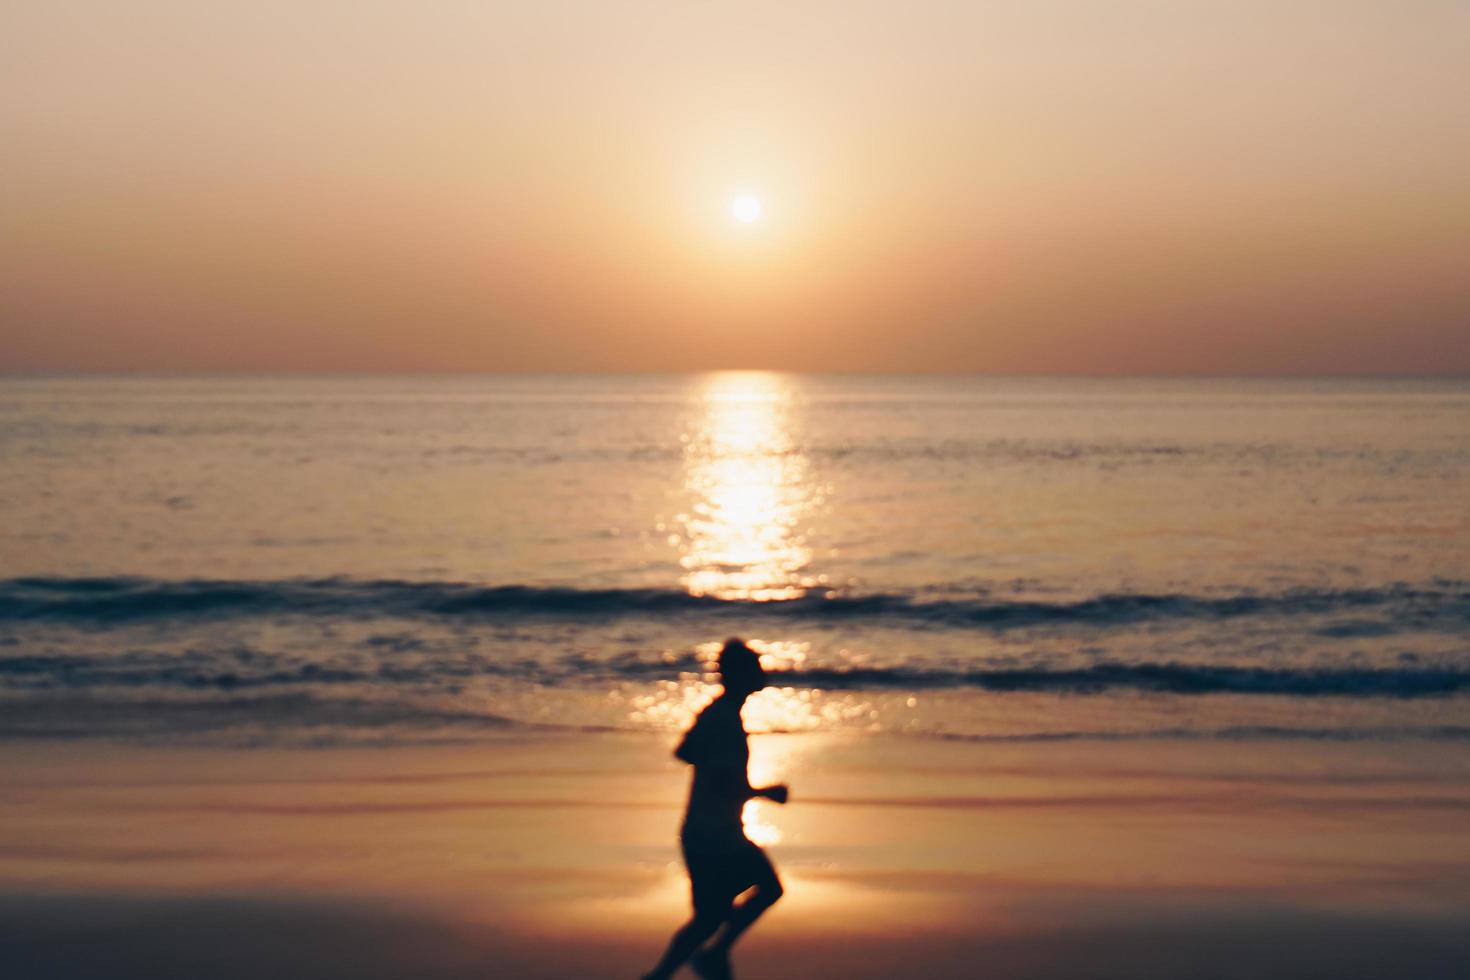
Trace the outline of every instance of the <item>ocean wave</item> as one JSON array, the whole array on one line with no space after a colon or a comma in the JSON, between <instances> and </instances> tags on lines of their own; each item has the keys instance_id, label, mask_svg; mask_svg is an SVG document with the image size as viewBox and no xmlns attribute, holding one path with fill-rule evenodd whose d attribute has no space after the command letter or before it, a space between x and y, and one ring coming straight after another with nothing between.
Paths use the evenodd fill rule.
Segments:
<instances>
[{"instance_id":1,"label":"ocean wave","mask_svg":"<svg viewBox=\"0 0 1470 980\"><path fill-rule=\"evenodd\" d=\"M42 621L96 625L173 618L273 616L277 615L358 618L448 618L457 617L603 620L644 616L704 616L823 621L884 619L937 628L1006 630L1016 628L1077 625L1100 628L1166 620L1228 620L1246 617L1351 614L1359 617L1343 628L1349 634L1367 629L1361 617L1379 610L1393 615L1373 628L1394 630L1398 621L1415 628L1470 628L1470 585L1455 582L1348 589L1297 589L1271 594L1196 595L1165 593L1111 593L1069 601L1009 598L983 593L961 598L927 598L918 594L811 591L797 598L773 601L731 600L674 589L644 588L581 589L568 586L517 584L493 586L464 583L334 578L245 581L124 577L92 578L31 578L0 579L0 622Z\"/></svg>"},{"instance_id":2,"label":"ocean wave","mask_svg":"<svg viewBox=\"0 0 1470 980\"><path fill-rule=\"evenodd\" d=\"M1450 668L1281 668L1195 665L1175 663L1105 663L1077 669L1003 669L943 670L888 669L806 670L792 674L802 686L829 689L894 689L977 688L993 692L1045 692L1084 694L1126 690L1185 695L1218 694L1405 698L1454 695L1470 689L1470 671ZM774 683L785 684L785 679L777 673Z\"/></svg>"},{"instance_id":3,"label":"ocean wave","mask_svg":"<svg viewBox=\"0 0 1470 980\"><path fill-rule=\"evenodd\" d=\"M246 650L222 650L215 654L129 651L100 655L16 655L0 657L0 690L35 691L142 688L224 692L305 687L383 690L458 688L478 678L506 679L534 685L581 687L620 682L644 683L702 674L709 666L693 652L677 657L622 655L600 658L574 654L537 660L500 658L472 653L402 659L390 655L365 663L359 660L306 661ZM961 668L924 665L881 667L847 666L807 666L769 672L771 686L818 690L890 691L968 689L995 693L1049 693L1084 696L1123 690L1188 696L1211 695L1374 698L1447 697L1470 691L1470 668L1431 664L1370 667L1281 667L1209 665L1172 662L1106 663L1077 667L999 667L981 664Z\"/></svg>"}]
</instances>

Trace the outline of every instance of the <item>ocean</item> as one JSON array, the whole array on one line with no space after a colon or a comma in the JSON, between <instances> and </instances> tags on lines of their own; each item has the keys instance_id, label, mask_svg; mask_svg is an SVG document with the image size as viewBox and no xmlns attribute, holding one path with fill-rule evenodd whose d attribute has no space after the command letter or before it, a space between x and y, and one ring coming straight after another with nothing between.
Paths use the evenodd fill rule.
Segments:
<instances>
[{"instance_id":1,"label":"ocean","mask_svg":"<svg viewBox=\"0 0 1470 980\"><path fill-rule=\"evenodd\" d=\"M746 713L756 731L843 731L856 737L976 741L1470 740L1470 382L1458 380L1291 380L804 376L752 372L678 376L0 378L0 737L246 745L386 744L473 741L524 731L677 730L711 693L708 658L727 635L750 638L777 674Z\"/></svg>"}]
</instances>

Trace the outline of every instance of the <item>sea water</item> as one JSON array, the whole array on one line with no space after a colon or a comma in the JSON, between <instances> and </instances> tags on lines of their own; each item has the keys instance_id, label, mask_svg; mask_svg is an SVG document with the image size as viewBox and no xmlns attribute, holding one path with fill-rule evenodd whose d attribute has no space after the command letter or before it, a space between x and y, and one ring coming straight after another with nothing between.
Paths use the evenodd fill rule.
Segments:
<instances>
[{"instance_id":1,"label":"sea water","mask_svg":"<svg viewBox=\"0 0 1470 980\"><path fill-rule=\"evenodd\" d=\"M712 690L709 659L725 636L746 636L762 651L774 677L747 720L757 729L956 739L1470 739L1470 382L1454 380L1025 379L722 374L654 376L3 378L0 392L0 735L255 743L465 740L530 729L676 729Z\"/></svg>"}]
</instances>

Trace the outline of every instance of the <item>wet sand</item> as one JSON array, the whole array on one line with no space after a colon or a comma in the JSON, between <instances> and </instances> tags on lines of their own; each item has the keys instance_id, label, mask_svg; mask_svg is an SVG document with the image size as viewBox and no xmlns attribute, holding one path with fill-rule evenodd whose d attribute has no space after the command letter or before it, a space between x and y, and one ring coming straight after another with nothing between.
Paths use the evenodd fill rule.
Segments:
<instances>
[{"instance_id":1,"label":"wet sand","mask_svg":"<svg viewBox=\"0 0 1470 980\"><path fill-rule=\"evenodd\" d=\"M750 832L769 842L788 895L736 950L742 977L1459 977L1470 957L1470 750L1429 742L977 742L806 734L753 737L752 778L790 780L794 799L786 808L758 804ZM159 748L71 742L10 743L0 801L0 942L7 976L60 978L637 977L685 914L685 889L674 840L688 773L667 755L671 739L643 734L507 736L475 745L382 748Z\"/></svg>"}]
</instances>

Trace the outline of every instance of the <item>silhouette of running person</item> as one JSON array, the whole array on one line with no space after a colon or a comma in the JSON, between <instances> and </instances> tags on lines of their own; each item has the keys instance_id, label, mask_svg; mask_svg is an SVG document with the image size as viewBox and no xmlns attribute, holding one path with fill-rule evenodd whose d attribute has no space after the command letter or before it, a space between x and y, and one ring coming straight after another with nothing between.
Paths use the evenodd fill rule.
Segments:
<instances>
[{"instance_id":1,"label":"silhouette of running person","mask_svg":"<svg viewBox=\"0 0 1470 980\"><path fill-rule=\"evenodd\" d=\"M787 785L753 788L748 781L749 747L740 712L747 697L766 686L766 676L757 655L740 639L726 641L718 657L723 693L702 711L673 754L694 767L689 799L681 832L681 846L691 885L693 917L675 933L664 956L644 980L668 980L687 960L698 975L709 980L731 980L729 953L733 944L784 892L768 855L745 836L741 815L746 801L760 796L784 805L788 796ZM751 893L737 905L735 899L750 889Z\"/></svg>"}]
</instances>

